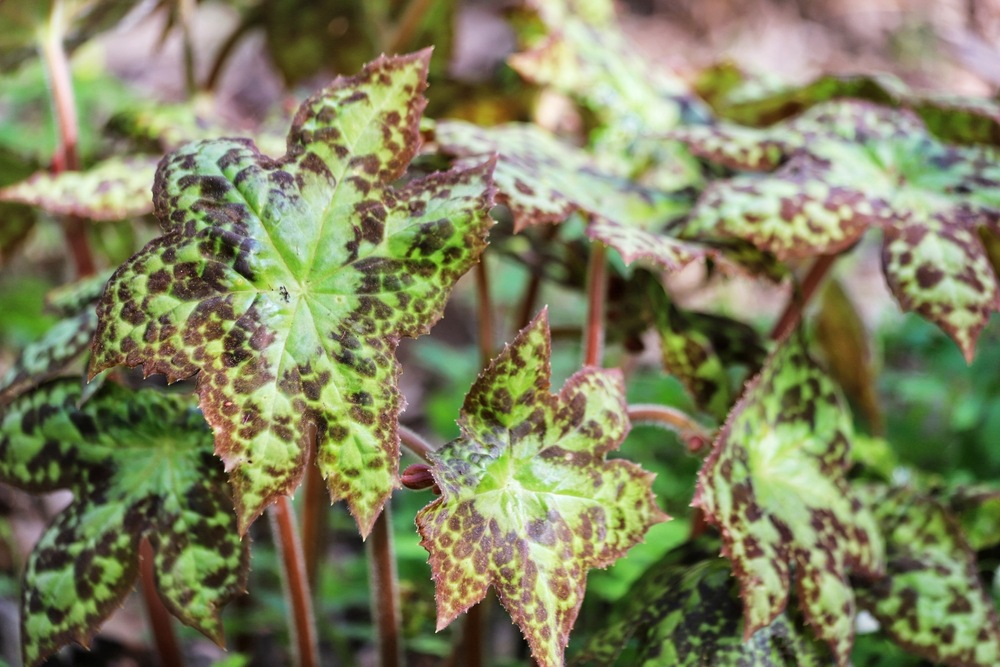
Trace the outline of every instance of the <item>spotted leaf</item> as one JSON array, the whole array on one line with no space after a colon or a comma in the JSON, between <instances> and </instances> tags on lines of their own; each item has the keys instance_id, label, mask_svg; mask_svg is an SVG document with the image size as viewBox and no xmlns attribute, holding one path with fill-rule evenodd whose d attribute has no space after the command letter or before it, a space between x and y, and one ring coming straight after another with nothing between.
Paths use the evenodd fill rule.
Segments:
<instances>
[{"instance_id":1,"label":"spotted leaf","mask_svg":"<svg viewBox=\"0 0 1000 667\"><path fill-rule=\"evenodd\" d=\"M398 481L397 417L403 403L395 383L399 370L394 351L401 336L420 336L439 318L451 286L479 259L490 224L492 163L430 176L393 188L416 151L429 51L407 56L377 59L355 77L341 78L302 105L293 122L286 156L276 161L261 155L249 141L227 139L189 144L162 161L154 184L154 206L165 232L123 265L112 277L99 307L92 373L118 363L143 364L145 373L166 373L169 382L197 374L201 407L216 436L216 448L232 478L242 533L272 500L295 489L312 452L334 500L345 499L365 536Z\"/></svg>"},{"instance_id":2,"label":"spotted leaf","mask_svg":"<svg viewBox=\"0 0 1000 667\"><path fill-rule=\"evenodd\" d=\"M432 473L442 495L416 515L423 546L428 550L436 592L439 630L484 597L490 585L527 639L534 657L542 667L562 666L565 647L582 602L588 569L608 566L640 541L651 525L666 520L650 492L652 476L630 462L606 459L607 454L618 447L629 429L621 374L589 367L571 377L557 396L550 393L550 343L547 316L544 312L517 337L476 381L466 398L459 423L462 435L434 454Z\"/></svg>"},{"instance_id":3,"label":"spotted leaf","mask_svg":"<svg viewBox=\"0 0 1000 667\"><path fill-rule=\"evenodd\" d=\"M119 220L150 213L152 209L151 190L158 157L113 157L85 171L54 174L43 172L36 174L28 179L0 190L0 200L31 204L57 215L72 215L100 221Z\"/></svg>"},{"instance_id":4,"label":"spotted leaf","mask_svg":"<svg viewBox=\"0 0 1000 667\"><path fill-rule=\"evenodd\" d=\"M699 153L711 159L728 136L743 148L725 149L724 163L754 169L773 166L779 158L760 158L780 144L782 165L771 173L744 174L710 184L695 207L684 233L694 238L717 235L745 239L783 259L835 253L849 247L870 227L884 229L883 268L889 285L903 310L914 310L949 334L971 361L978 336L992 312L1000 308L1000 288L977 229L1000 229L1000 151L985 147L964 147L945 144L929 135L915 116L861 102L842 102L817 105L801 116L765 130L742 128L732 135L723 127L687 130L685 136ZM761 141L758 153L751 149L753 135Z\"/></svg>"},{"instance_id":5,"label":"spotted leaf","mask_svg":"<svg viewBox=\"0 0 1000 667\"><path fill-rule=\"evenodd\" d=\"M885 536L887 561L886 575L862 591L859 600L879 621L887 634L901 646L934 662L957 667L983 667L1000 664L1000 625L994 603L982 585L975 558L956 520L935 501L912 491L903 489L869 488L865 493Z\"/></svg>"},{"instance_id":6,"label":"spotted leaf","mask_svg":"<svg viewBox=\"0 0 1000 667\"><path fill-rule=\"evenodd\" d=\"M562 222L575 212L583 213L589 220L588 235L618 250L626 262L645 260L672 272L714 251L674 238L663 231L668 222L679 219L689 211L690 201L687 196L645 187L610 173L600 167L582 150L566 145L536 126L514 123L485 129L459 121L441 121L436 124L435 136L440 149L447 154L459 156L459 166L481 161L486 155L499 155L495 175L498 202L510 207L518 232L530 225Z\"/></svg>"},{"instance_id":7,"label":"spotted leaf","mask_svg":"<svg viewBox=\"0 0 1000 667\"><path fill-rule=\"evenodd\" d=\"M665 561L648 570L618 603L608 620L573 661L573 665L612 665L630 638L637 637L640 648L635 667L657 667L663 665L682 667L735 667L747 665L758 667L818 667L831 665L830 651L786 612L781 613L768 625L758 630L745 642L743 634L743 609L729 568L724 561L718 559L687 566Z\"/></svg>"},{"instance_id":8,"label":"spotted leaf","mask_svg":"<svg viewBox=\"0 0 1000 667\"><path fill-rule=\"evenodd\" d=\"M707 520L721 528L725 552L738 579L745 608L745 638L771 623L787 607L793 575L804 616L818 637L829 644L840 666L847 663L853 641L855 601L848 579L849 573L874 577L883 570L884 548L876 523L846 482L852 424L832 381L812 362L798 334L791 336L770 356L759 375L749 384L724 425L700 474L693 504L704 510Z\"/></svg>"},{"instance_id":9,"label":"spotted leaf","mask_svg":"<svg viewBox=\"0 0 1000 667\"><path fill-rule=\"evenodd\" d=\"M248 566L248 541L240 541L226 475L212 451L212 434L189 399L150 390L133 392L110 383L80 408L81 388L78 380L56 380L18 398L3 410L0 425L0 480L32 492L69 489L75 499L46 529L28 559L22 585L21 628L24 663L34 666L63 645L74 641L86 644L102 622L119 607L132 586L137 572L140 541L148 539L153 549L158 592L169 610L180 620L222 643L221 607L244 590Z\"/></svg>"}]
</instances>

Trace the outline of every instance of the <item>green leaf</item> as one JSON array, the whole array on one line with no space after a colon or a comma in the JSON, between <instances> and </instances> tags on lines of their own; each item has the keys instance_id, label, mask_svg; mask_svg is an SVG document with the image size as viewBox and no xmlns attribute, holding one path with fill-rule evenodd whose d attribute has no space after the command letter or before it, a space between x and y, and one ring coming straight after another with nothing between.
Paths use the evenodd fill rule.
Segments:
<instances>
[{"instance_id":1,"label":"green leaf","mask_svg":"<svg viewBox=\"0 0 1000 667\"><path fill-rule=\"evenodd\" d=\"M69 488L75 499L47 528L28 559L22 587L22 650L25 664L35 665L71 640L86 644L101 623L122 604L136 577L141 539L148 539L153 549L158 591L169 611L220 644L223 636L218 610L245 588L250 542L240 540L224 471L212 452L212 436L200 414L187 398L149 390L134 392L109 384L80 408L81 388L78 380L57 380L17 399L4 410L0 424L0 480L35 493Z\"/></svg>"},{"instance_id":2,"label":"green leaf","mask_svg":"<svg viewBox=\"0 0 1000 667\"><path fill-rule=\"evenodd\" d=\"M120 220L147 214L152 211L151 190L158 157L111 157L83 172L72 171L55 174L40 172L23 181L0 190L0 200L32 204L56 215L72 215L101 221Z\"/></svg>"},{"instance_id":3,"label":"green leaf","mask_svg":"<svg viewBox=\"0 0 1000 667\"><path fill-rule=\"evenodd\" d=\"M681 667L734 667L748 665L763 667L820 666L831 664L829 651L784 611L745 641L743 635L743 610L730 569L723 560L704 561L691 566L677 564L666 559L646 572L621 600L604 626L591 639L581 654L572 661L574 665L595 664L605 666L612 665L629 639L636 636L640 645L637 667L655 667L666 665Z\"/></svg>"},{"instance_id":4,"label":"green leaf","mask_svg":"<svg viewBox=\"0 0 1000 667\"><path fill-rule=\"evenodd\" d=\"M460 158L457 164L462 167L493 154L498 154L495 176L498 202L511 208L516 232L532 225L563 222L575 211L584 214L589 221L587 235L617 249L627 264L639 260L651 262L668 271L674 271L714 251L666 235L662 230L668 222L679 219L689 211L690 203L686 196L645 187L603 170L584 151L565 144L537 126L513 123L485 129L459 121L441 121L436 124L435 137L441 151Z\"/></svg>"},{"instance_id":5,"label":"green leaf","mask_svg":"<svg viewBox=\"0 0 1000 667\"><path fill-rule=\"evenodd\" d=\"M686 234L691 237L719 235L747 240L783 259L837 253L850 246L871 226L884 229L883 266L888 284L903 310L914 310L952 336L969 361L974 356L976 341L991 312L1000 308L1000 288L976 228L984 225L995 229L1000 223L1000 155L994 148L949 146L930 136L913 115L858 102L820 104L799 117L765 130L742 128L732 134L724 127L686 130L684 137L696 152L712 158L728 140L738 148L725 149L727 165L754 169L772 166L775 160L760 158L772 148L788 160L773 173L740 175L711 184L693 210ZM752 150L756 136L759 151Z\"/></svg>"},{"instance_id":6,"label":"green leaf","mask_svg":"<svg viewBox=\"0 0 1000 667\"><path fill-rule=\"evenodd\" d=\"M429 52L376 60L355 77L341 78L302 105L292 125L286 157L276 161L261 155L249 141L231 139L190 144L162 161L154 187L154 206L165 232L114 273L100 306L92 373L119 363L144 366L145 373L165 373L170 382L199 373L200 405L216 434L216 449L232 475L241 532L278 496L296 489L312 450L334 500L345 499L365 536L398 481L397 417L403 403L395 382L400 369L394 353L400 336L420 336L439 318L452 284L479 259L490 224L492 163L429 176L394 188L419 145L417 130Z\"/></svg>"},{"instance_id":7,"label":"green leaf","mask_svg":"<svg viewBox=\"0 0 1000 667\"><path fill-rule=\"evenodd\" d=\"M799 335L791 336L771 355L760 374L750 383L722 429L701 472L693 504L704 510L707 520L721 529L726 553L739 580L745 607L745 638L771 623L787 606L793 575L805 619L813 628L816 636L829 644L839 664L846 665L853 642L855 599L847 578L850 572L864 576L878 576L884 567L883 543L874 519L850 490L845 475L849 465L851 422L833 383L810 359Z\"/></svg>"},{"instance_id":8,"label":"green leaf","mask_svg":"<svg viewBox=\"0 0 1000 667\"><path fill-rule=\"evenodd\" d=\"M886 575L859 594L859 600L879 621L887 634L903 647L934 662L959 667L984 667L1000 663L1000 627L995 606L981 583L975 558L956 520L935 501L910 490L902 489L870 488L865 492L886 539L887 561Z\"/></svg>"},{"instance_id":9,"label":"green leaf","mask_svg":"<svg viewBox=\"0 0 1000 667\"><path fill-rule=\"evenodd\" d=\"M562 666L564 650L583 599L587 570L607 567L642 539L650 525L669 519L657 506L650 490L653 476L625 460L606 460L607 454L618 448L629 429L621 373L589 367L572 375L558 395L550 394L550 343L547 314L544 310L501 354L475 382L465 400L459 423L462 435L434 454L432 473L442 496L417 513L417 524L435 579L439 631L484 596L491 585L527 640L533 656L542 667Z\"/></svg>"}]
</instances>

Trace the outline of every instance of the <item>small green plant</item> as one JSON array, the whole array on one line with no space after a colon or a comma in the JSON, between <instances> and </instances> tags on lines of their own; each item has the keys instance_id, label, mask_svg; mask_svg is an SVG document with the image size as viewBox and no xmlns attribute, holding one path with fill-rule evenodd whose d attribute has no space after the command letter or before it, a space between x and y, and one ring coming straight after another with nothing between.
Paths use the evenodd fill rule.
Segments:
<instances>
[{"instance_id":1,"label":"small green plant","mask_svg":"<svg viewBox=\"0 0 1000 667\"><path fill-rule=\"evenodd\" d=\"M317 597L330 504L343 500L367 546L372 627L362 633L388 667L429 646L419 624L400 621L421 603L400 590L390 500L412 509L422 489L435 493L405 528L429 556L421 574L433 582L438 631L468 612L449 664L483 665L490 641L481 610L490 588L518 627L535 665L847 665L890 643L936 664L984 666L1000 663L1000 625L988 585L1000 524L996 462L948 477L915 467L881 417L866 333L839 282L832 280L815 318L807 307L840 259L880 230L884 278L902 309L914 311L951 337L971 364L1000 305L1000 107L989 101L928 99L889 79L827 77L803 87L773 90L730 66L707 71L693 85L647 68L617 30L610 2L546 2L516 18L524 47L509 62L529 83L569 95L590 125L580 148L527 121L493 125L424 117L428 79L445 76L428 49L373 59L304 100L291 120L282 156L269 132L241 139L186 106L124 109L109 126L130 138L134 152L81 162L65 46L119 19L123 3L53 0L36 6L0 5L1 67L21 62L24 34L38 40L49 72L60 138L48 171L5 185L0 199L59 219L79 279L49 295L54 324L21 350L0 382L0 481L34 493L69 488L74 500L48 527L23 568L20 611L23 661L38 666L69 642L87 643L139 578L163 664L184 661L169 615L223 645L222 608L247 588L265 511L281 565L295 662L320 665L329 649L347 661L358 640L319 638L315 618L331 612ZM458 436L443 446L401 424L399 341L428 334L467 272L474 274L480 375L448 380L469 390L455 405ZM757 322L683 308L663 277L701 264L703 287L751 281L792 285L784 312L764 336ZM443 35L426 24L426 2L367 15L384 41L356 35L326 64L350 62L373 41L397 51ZM208 76L209 89L242 30L263 24L291 82L313 71L273 24L272 3L251 4ZM123 231L128 260L96 251L90 222L140 218L152 212L161 232L143 245ZM600 598L587 597L588 575L618 563L633 570ZM662 364L642 367L634 353L658 343ZM190 5L180 1L175 19L189 31ZM400 471L401 448L419 460ZM11 262L21 238L0 246ZM188 52L189 93L198 88ZM512 334L499 352L493 335Z\"/></svg>"}]
</instances>

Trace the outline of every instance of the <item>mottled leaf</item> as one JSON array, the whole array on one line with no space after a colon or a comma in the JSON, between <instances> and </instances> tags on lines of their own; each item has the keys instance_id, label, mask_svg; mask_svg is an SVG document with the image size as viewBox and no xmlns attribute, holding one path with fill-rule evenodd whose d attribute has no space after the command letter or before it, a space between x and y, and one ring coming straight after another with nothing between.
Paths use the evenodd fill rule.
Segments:
<instances>
[{"instance_id":1,"label":"mottled leaf","mask_svg":"<svg viewBox=\"0 0 1000 667\"><path fill-rule=\"evenodd\" d=\"M473 163L493 154L498 155L495 177L498 191L497 200L510 208L518 231L530 225L562 222L574 212L581 212L589 220L588 235L616 249L627 263L639 260L651 262L670 272L715 251L676 239L662 232L669 221L680 219L690 208L688 196L641 186L603 170L582 150L566 145L536 126L518 123L484 129L459 121L441 121L436 124L435 137L440 149L447 154L460 157L459 166Z\"/></svg>"},{"instance_id":2,"label":"mottled leaf","mask_svg":"<svg viewBox=\"0 0 1000 667\"><path fill-rule=\"evenodd\" d=\"M72 215L101 221L120 220L150 213L152 209L151 191L158 157L113 157L85 171L69 171L56 174L41 172L26 180L0 190L0 200L31 204L57 215Z\"/></svg>"},{"instance_id":3,"label":"mottled leaf","mask_svg":"<svg viewBox=\"0 0 1000 667\"><path fill-rule=\"evenodd\" d=\"M86 645L100 624L122 604L136 577L141 539L148 539L153 549L158 591L169 611L221 644L220 608L245 588L249 542L240 540L224 471L212 452L212 434L188 398L149 390L133 392L110 383L80 408L81 386L77 380L58 380L20 397L3 410L0 426L0 480L35 493L69 488L75 500L52 521L28 558L22 586L21 628L24 663L35 666L63 645L75 641Z\"/></svg>"},{"instance_id":4,"label":"mottled leaf","mask_svg":"<svg viewBox=\"0 0 1000 667\"><path fill-rule=\"evenodd\" d=\"M53 289L45 297L46 309L58 314L68 317L79 313L88 306L97 302L102 295L106 284L113 272L109 269Z\"/></svg>"},{"instance_id":5,"label":"mottled leaf","mask_svg":"<svg viewBox=\"0 0 1000 667\"><path fill-rule=\"evenodd\" d=\"M948 511L957 518L967 542L974 551L980 551L1000 544L1000 489L993 485L962 486L945 495L945 501Z\"/></svg>"},{"instance_id":6,"label":"mottled leaf","mask_svg":"<svg viewBox=\"0 0 1000 667\"><path fill-rule=\"evenodd\" d=\"M712 183L701 196L683 233L690 238L718 235L745 239L783 259L835 253L852 245L870 226L884 229L883 266L888 283L903 310L914 310L949 334L971 361L977 338L990 313L1000 308L1000 288L976 228L981 226L1000 227L1000 154L994 148L949 146L930 136L914 116L860 102L818 104L802 116L764 130L741 129L731 134L725 126L684 131L695 152L711 158L722 150L726 164L754 169L772 166L776 161L759 157L780 145L782 166L770 173L741 175ZM743 148L720 149L728 137ZM751 150L754 135L761 141L759 153Z\"/></svg>"},{"instance_id":7,"label":"mottled leaf","mask_svg":"<svg viewBox=\"0 0 1000 667\"><path fill-rule=\"evenodd\" d=\"M433 454L432 474L442 495L416 515L423 546L428 550L436 592L439 630L484 597L490 585L527 639L535 660L543 667L562 665L565 647L582 602L588 569L608 566L641 540L649 527L668 518L656 505L650 489L653 477L631 462L605 459L608 453L618 448L629 429L622 377L618 372L587 367L571 377L557 396L550 393L550 344L547 315L543 312L514 340L475 382L465 400L460 419L461 436Z\"/></svg>"},{"instance_id":8,"label":"mottled leaf","mask_svg":"<svg viewBox=\"0 0 1000 667\"><path fill-rule=\"evenodd\" d=\"M604 169L666 189L676 189L701 183L701 176L689 154L674 143L653 138L684 123L708 121L708 110L680 77L645 62L632 47L617 22L610 0L540 0L529 3L538 14L543 29L525 26L520 32L527 49L508 58L511 66L529 81L552 88L576 100L596 116L599 126L594 138L595 157Z\"/></svg>"},{"instance_id":9,"label":"mottled leaf","mask_svg":"<svg viewBox=\"0 0 1000 667\"><path fill-rule=\"evenodd\" d=\"M852 423L831 380L810 359L799 335L792 335L770 356L760 374L750 383L722 429L701 472L693 504L703 510L709 522L721 528L725 554L731 559L745 605L745 637L770 624L787 606L793 577L804 616L818 637L829 644L839 664L846 665L853 641L855 600L847 575L875 576L883 570L883 544L874 519L846 484Z\"/></svg>"},{"instance_id":10,"label":"mottled leaf","mask_svg":"<svg viewBox=\"0 0 1000 667\"><path fill-rule=\"evenodd\" d=\"M885 537L887 561L886 575L859 594L860 603L877 618L887 634L903 647L935 662L958 667L984 667L1000 664L1000 627L995 606L981 583L975 557L955 519L933 500L906 489L871 488L865 493Z\"/></svg>"},{"instance_id":11,"label":"mottled leaf","mask_svg":"<svg viewBox=\"0 0 1000 667\"><path fill-rule=\"evenodd\" d=\"M100 306L92 373L118 363L143 364L145 373L166 373L169 382L197 374L201 406L216 435L216 448L233 480L241 533L278 496L296 489L312 450L334 500L345 499L365 536L398 481L397 417L403 403L395 383L400 368L394 354L400 336L420 336L439 318L451 286L479 259L490 224L491 164L432 175L397 188L390 185L402 175L418 146L417 131L429 52L376 60L355 77L341 78L303 104L293 121L286 157L276 161L261 155L249 141L231 139L190 144L162 161L154 187L154 206L166 234L150 243L114 273Z\"/></svg>"},{"instance_id":12,"label":"mottled leaf","mask_svg":"<svg viewBox=\"0 0 1000 667\"><path fill-rule=\"evenodd\" d=\"M743 630L743 610L735 581L725 560L717 559L688 566L666 561L653 567L637 581L614 609L611 617L591 639L581 654L572 661L574 665L612 665L630 638L637 637L640 648L635 667L702 667L706 665L717 667L818 667L832 664L828 650L786 612L779 613L773 621L745 640Z\"/></svg>"}]
</instances>

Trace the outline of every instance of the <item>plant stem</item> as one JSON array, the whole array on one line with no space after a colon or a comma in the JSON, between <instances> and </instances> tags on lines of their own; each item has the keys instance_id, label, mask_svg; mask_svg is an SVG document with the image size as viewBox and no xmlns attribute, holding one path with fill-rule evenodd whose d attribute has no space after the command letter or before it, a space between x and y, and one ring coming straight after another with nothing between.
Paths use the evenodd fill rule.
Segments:
<instances>
[{"instance_id":1,"label":"plant stem","mask_svg":"<svg viewBox=\"0 0 1000 667\"><path fill-rule=\"evenodd\" d=\"M434 446L421 436L412 430L399 424L398 429L398 434L400 438L401 444L426 463L431 463L430 456L435 450Z\"/></svg>"},{"instance_id":2,"label":"plant stem","mask_svg":"<svg viewBox=\"0 0 1000 667\"><path fill-rule=\"evenodd\" d=\"M154 553L148 540L143 538L140 545L140 577L143 600L159 657L163 667L183 667L184 662L174 629L171 616L162 601L156 588L154 568Z\"/></svg>"},{"instance_id":3,"label":"plant stem","mask_svg":"<svg viewBox=\"0 0 1000 667\"><path fill-rule=\"evenodd\" d=\"M388 501L374 524L367 543L372 596L372 608L375 619L381 667L398 667L403 664L401 616L398 581L392 535L390 504Z\"/></svg>"},{"instance_id":4,"label":"plant stem","mask_svg":"<svg viewBox=\"0 0 1000 667\"><path fill-rule=\"evenodd\" d=\"M79 170L78 142L79 130L70 67L62 40L64 23L62 2L55 2L52 6L52 14L49 28L41 45L42 55L48 73L56 122L58 129L58 144L52 159L52 171L57 174L67 170ZM84 277L96 273L96 266L87 235L86 222L77 216L66 216L63 221L64 236L74 261L77 277Z\"/></svg>"},{"instance_id":5,"label":"plant stem","mask_svg":"<svg viewBox=\"0 0 1000 667\"><path fill-rule=\"evenodd\" d=\"M488 271L485 262L485 258L481 258L475 268L477 299L478 340L479 346L481 367L485 368L492 359L494 350L493 333L493 324L492 303Z\"/></svg>"},{"instance_id":6,"label":"plant stem","mask_svg":"<svg viewBox=\"0 0 1000 667\"><path fill-rule=\"evenodd\" d=\"M543 278L543 269L536 264L532 268L530 277L518 307L515 334L526 327L531 321L535 308L535 304L539 295ZM558 234L561 225L548 225L543 232L542 238L546 245L553 241Z\"/></svg>"},{"instance_id":7,"label":"plant stem","mask_svg":"<svg viewBox=\"0 0 1000 667\"><path fill-rule=\"evenodd\" d=\"M294 512L289 496L280 496L275 504L268 511L283 567L283 579L285 586L286 600L290 610L290 631L295 649L295 663L301 667L319 667L316 629L302 551L296 529Z\"/></svg>"},{"instance_id":8,"label":"plant stem","mask_svg":"<svg viewBox=\"0 0 1000 667\"><path fill-rule=\"evenodd\" d=\"M198 90L192 30L194 16L196 9L195 0L178 0L177 6L182 38L182 45L186 96L190 101Z\"/></svg>"},{"instance_id":9,"label":"plant stem","mask_svg":"<svg viewBox=\"0 0 1000 667\"><path fill-rule=\"evenodd\" d=\"M820 255L815 261L800 286L791 296L784 311L772 331L770 336L771 340L780 340L798 325L801 320L804 309L837 259L838 255Z\"/></svg>"},{"instance_id":10,"label":"plant stem","mask_svg":"<svg viewBox=\"0 0 1000 667\"><path fill-rule=\"evenodd\" d=\"M397 54L407 49L427 12L433 4L435 0L410 0L403 14L398 20L390 38L386 40L385 52L389 54Z\"/></svg>"},{"instance_id":11,"label":"plant stem","mask_svg":"<svg viewBox=\"0 0 1000 667\"><path fill-rule=\"evenodd\" d=\"M247 17L240 24L225 40L216 53L211 67L207 76L202 85L202 91L214 91L218 85L226 64L230 56L243 37L253 28L258 27L252 18Z\"/></svg>"},{"instance_id":12,"label":"plant stem","mask_svg":"<svg viewBox=\"0 0 1000 667\"><path fill-rule=\"evenodd\" d=\"M604 324L605 300L607 289L607 278L606 249L603 243L599 241L593 241L588 270L588 282L587 287L588 303L587 322L584 339L584 366L600 366L601 362L604 342Z\"/></svg>"},{"instance_id":13,"label":"plant stem","mask_svg":"<svg viewBox=\"0 0 1000 667\"><path fill-rule=\"evenodd\" d=\"M330 504L328 490L318 467L313 461L307 468L305 473L301 528L305 568L307 580L311 588L315 590L318 583L318 568L320 559L325 550L328 536L326 510Z\"/></svg>"},{"instance_id":14,"label":"plant stem","mask_svg":"<svg viewBox=\"0 0 1000 667\"><path fill-rule=\"evenodd\" d=\"M711 435L708 430L684 412L671 407L653 404L634 404L628 406L628 416L632 423L658 426L677 432L686 442L692 453L696 453L706 446L711 443Z\"/></svg>"}]
</instances>

